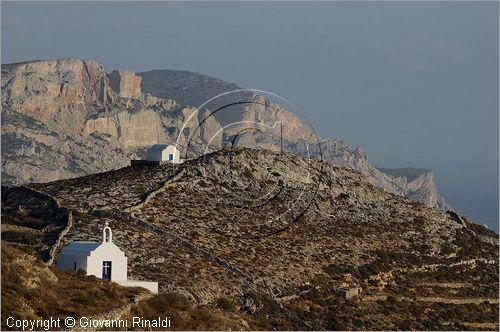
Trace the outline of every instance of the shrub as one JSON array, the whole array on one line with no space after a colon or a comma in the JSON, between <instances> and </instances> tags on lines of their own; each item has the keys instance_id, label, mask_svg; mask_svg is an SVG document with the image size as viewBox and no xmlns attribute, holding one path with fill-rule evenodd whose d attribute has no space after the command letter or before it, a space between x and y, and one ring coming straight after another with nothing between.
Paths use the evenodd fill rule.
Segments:
<instances>
[{"instance_id":1,"label":"shrub","mask_svg":"<svg viewBox=\"0 0 500 332\"><path fill-rule=\"evenodd\" d=\"M348 324L337 317L332 313L327 317L326 322L326 328L329 330L336 331L336 330L340 331L344 331L349 329Z\"/></svg>"},{"instance_id":2,"label":"shrub","mask_svg":"<svg viewBox=\"0 0 500 332\"><path fill-rule=\"evenodd\" d=\"M27 216L21 219L21 225L27 227L37 229L43 229L46 225L47 227L47 222L43 220Z\"/></svg>"},{"instance_id":3,"label":"shrub","mask_svg":"<svg viewBox=\"0 0 500 332\"><path fill-rule=\"evenodd\" d=\"M336 275L339 274L347 273L349 269L345 267L334 264L330 264L322 267L325 273Z\"/></svg>"},{"instance_id":4,"label":"shrub","mask_svg":"<svg viewBox=\"0 0 500 332\"><path fill-rule=\"evenodd\" d=\"M387 302L392 304L397 303L397 298L395 296L391 295L389 295L386 300Z\"/></svg>"},{"instance_id":5,"label":"shrub","mask_svg":"<svg viewBox=\"0 0 500 332\"><path fill-rule=\"evenodd\" d=\"M4 240L10 242L20 243L27 244L33 244L34 240L34 238L28 233L20 231L14 230L12 230L7 231L3 231L1 235L3 241Z\"/></svg>"},{"instance_id":6,"label":"shrub","mask_svg":"<svg viewBox=\"0 0 500 332\"><path fill-rule=\"evenodd\" d=\"M235 309L235 305L229 300L225 298L219 298L217 301L217 306L221 309L227 311L234 311Z\"/></svg>"},{"instance_id":7,"label":"shrub","mask_svg":"<svg viewBox=\"0 0 500 332\"><path fill-rule=\"evenodd\" d=\"M249 168L245 167L243 173L243 175L249 179L254 179L254 176L252 172Z\"/></svg>"}]
</instances>

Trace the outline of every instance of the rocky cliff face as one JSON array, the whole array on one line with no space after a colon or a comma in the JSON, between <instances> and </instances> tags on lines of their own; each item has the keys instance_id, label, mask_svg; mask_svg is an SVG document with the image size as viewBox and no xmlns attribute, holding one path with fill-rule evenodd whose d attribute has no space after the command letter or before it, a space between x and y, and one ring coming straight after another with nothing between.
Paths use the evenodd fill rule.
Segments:
<instances>
[{"instance_id":1,"label":"rocky cliff face","mask_svg":"<svg viewBox=\"0 0 500 332\"><path fill-rule=\"evenodd\" d=\"M119 97L123 98L140 99L141 95L141 84L142 78L131 71L127 70L115 70L109 74L109 79L111 88L117 93Z\"/></svg>"},{"instance_id":2,"label":"rocky cliff face","mask_svg":"<svg viewBox=\"0 0 500 332\"><path fill-rule=\"evenodd\" d=\"M53 60L29 62L2 66L2 112L17 112L45 123L68 131L77 132L87 117L97 114L100 109L114 101L117 97L110 88L108 79L101 65L94 61L82 60L64 59L62 60Z\"/></svg>"},{"instance_id":3,"label":"rocky cliff face","mask_svg":"<svg viewBox=\"0 0 500 332\"><path fill-rule=\"evenodd\" d=\"M355 169L368 176L369 181L389 192L408 196L434 207L441 207L444 203L437 192L431 173L421 179L407 180L403 177L391 175L389 170L381 171L370 164L362 148L352 149L342 141L326 139L316 134L295 115L281 106L255 93L243 92L218 98L199 111L191 105L199 106L216 95L241 88L236 85L195 73L175 71L155 71L136 74L126 70L114 71L109 74L94 60L62 59L2 65L2 184L19 184L29 182L42 182L85 175L126 166L131 159L140 157L148 146L157 143L174 143L179 137L179 148L191 157L229 145L263 148L276 151L283 150L326 160L341 166Z\"/></svg>"},{"instance_id":4,"label":"rocky cliff face","mask_svg":"<svg viewBox=\"0 0 500 332\"><path fill-rule=\"evenodd\" d=\"M122 107L119 97L110 87L108 78L102 67L94 61L67 59L30 62L2 66L2 183L42 182L112 169L127 162L130 154L118 147L110 147L105 137L94 136L85 138L81 132L89 119L110 111L112 107Z\"/></svg>"},{"instance_id":5,"label":"rocky cliff face","mask_svg":"<svg viewBox=\"0 0 500 332\"><path fill-rule=\"evenodd\" d=\"M94 135L103 135L109 138L109 142L110 146L122 148L128 150L136 148L140 148L157 143L159 141L166 141L166 136L165 132L161 126L161 120L159 115L151 109L142 109L135 112L120 112L114 115L99 117L87 120L84 126L83 135L86 139Z\"/></svg>"}]
</instances>

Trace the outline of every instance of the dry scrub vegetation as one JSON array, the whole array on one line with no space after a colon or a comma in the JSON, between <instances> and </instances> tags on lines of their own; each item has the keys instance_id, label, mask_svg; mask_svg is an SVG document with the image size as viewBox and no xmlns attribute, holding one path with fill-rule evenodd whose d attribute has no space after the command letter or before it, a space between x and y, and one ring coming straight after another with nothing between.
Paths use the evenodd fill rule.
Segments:
<instances>
[{"instance_id":1,"label":"dry scrub vegetation","mask_svg":"<svg viewBox=\"0 0 500 332\"><path fill-rule=\"evenodd\" d=\"M23 246L2 241L2 328L6 330L5 320L9 317L32 319L54 317L63 317L70 316L77 317L94 315L130 302L142 290L135 288L125 288L102 280L95 277L74 273L62 273L46 267L38 258L30 254L30 250Z\"/></svg>"},{"instance_id":2,"label":"dry scrub vegetation","mask_svg":"<svg viewBox=\"0 0 500 332\"><path fill-rule=\"evenodd\" d=\"M38 222L26 217L48 220L44 215L36 216L30 206L43 204L49 211L72 212L73 225L62 241L62 245L75 240L98 240L102 225L107 221L114 230L114 240L125 252L129 260L129 275L133 278L158 281L161 294L134 306L132 312L145 316L170 315L174 329L356 329L421 329L444 330L470 328L485 329L498 327L498 236L484 227L460 220L455 216L377 189L360 173L315 160L267 151L246 149L220 151L179 165L164 165L156 167L129 167L96 175L30 186L39 196L18 188L9 189L2 198L2 208L10 219L10 226L2 231L33 235L6 235L13 241L29 241L36 255L43 257L57 232L60 223L37 230ZM343 290L362 287L360 296L345 300ZM59 207L51 208L43 199L56 201ZM33 234L45 237L49 241L37 241Z\"/></svg>"}]
</instances>

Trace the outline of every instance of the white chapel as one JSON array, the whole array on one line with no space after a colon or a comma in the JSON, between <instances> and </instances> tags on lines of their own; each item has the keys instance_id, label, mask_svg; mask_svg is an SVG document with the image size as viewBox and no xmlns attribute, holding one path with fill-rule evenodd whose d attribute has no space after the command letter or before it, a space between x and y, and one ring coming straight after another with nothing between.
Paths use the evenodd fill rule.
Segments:
<instances>
[{"instance_id":1,"label":"white chapel","mask_svg":"<svg viewBox=\"0 0 500 332\"><path fill-rule=\"evenodd\" d=\"M146 161L168 161L174 163L181 163L180 157L180 153L178 149L174 145L162 144L153 144L146 152Z\"/></svg>"},{"instance_id":2,"label":"white chapel","mask_svg":"<svg viewBox=\"0 0 500 332\"><path fill-rule=\"evenodd\" d=\"M95 242L75 241L65 246L58 255L56 268L61 271L77 271L80 269L86 270L87 275L93 275L99 278L115 282L123 286L132 287L142 287L148 289L154 293L158 293L158 283L145 281L127 280L127 258L122 250L112 242L112 232L107 221L102 233L102 242Z\"/></svg>"}]
</instances>

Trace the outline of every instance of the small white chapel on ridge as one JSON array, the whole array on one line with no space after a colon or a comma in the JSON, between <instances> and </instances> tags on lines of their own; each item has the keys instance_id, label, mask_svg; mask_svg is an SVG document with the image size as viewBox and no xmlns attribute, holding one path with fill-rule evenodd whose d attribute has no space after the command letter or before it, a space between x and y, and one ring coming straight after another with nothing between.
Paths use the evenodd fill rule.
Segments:
<instances>
[{"instance_id":1,"label":"small white chapel on ridge","mask_svg":"<svg viewBox=\"0 0 500 332\"><path fill-rule=\"evenodd\" d=\"M180 153L178 149L174 145L162 144L153 144L146 152L146 161L168 161L174 163L180 163Z\"/></svg>"},{"instance_id":2,"label":"small white chapel on ridge","mask_svg":"<svg viewBox=\"0 0 500 332\"><path fill-rule=\"evenodd\" d=\"M178 164L183 162L185 160L180 158L180 152L175 145L163 144L154 144L147 149L145 159L141 160L131 160L131 166L154 166L170 164Z\"/></svg>"},{"instance_id":3,"label":"small white chapel on ridge","mask_svg":"<svg viewBox=\"0 0 500 332\"><path fill-rule=\"evenodd\" d=\"M107 221L102 233L102 242L95 242L75 241L65 246L61 251L57 257L57 261L56 268L61 271L77 271L80 269L86 270L87 275L93 275L99 278L115 282L123 286L132 287L142 287L147 289L154 293L158 293L158 283L145 281L127 280L127 258L122 250L112 242L112 232Z\"/></svg>"}]
</instances>

